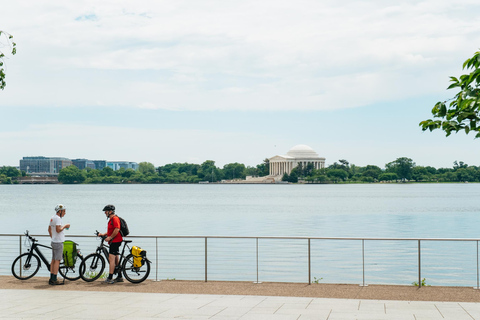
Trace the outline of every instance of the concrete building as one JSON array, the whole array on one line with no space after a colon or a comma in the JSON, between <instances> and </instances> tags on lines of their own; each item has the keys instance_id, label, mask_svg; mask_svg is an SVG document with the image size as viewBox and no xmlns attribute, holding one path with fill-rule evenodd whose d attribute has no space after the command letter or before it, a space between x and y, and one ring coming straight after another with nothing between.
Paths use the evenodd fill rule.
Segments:
<instances>
[{"instance_id":1,"label":"concrete building","mask_svg":"<svg viewBox=\"0 0 480 320\"><path fill-rule=\"evenodd\" d=\"M95 164L93 161L86 159L75 159L73 160L72 161L73 165L77 166L78 168L82 170L87 168L96 169Z\"/></svg>"},{"instance_id":2,"label":"concrete building","mask_svg":"<svg viewBox=\"0 0 480 320\"><path fill-rule=\"evenodd\" d=\"M138 169L139 165L135 162L119 161L109 161L105 164L109 167L116 171L122 168L127 169L139 170Z\"/></svg>"},{"instance_id":3,"label":"concrete building","mask_svg":"<svg viewBox=\"0 0 480 320\"><path fill-rule=\"evenodd\" d=\"M315 169L320 169L325 167L325 158L321 157L310 147L306 145L297 145L292 148L288 151L286 155L277 155L269 159L269 168L270 176L281 179L285 173L290 174L293 168L297 167L300 163L304 167L308 166L308 164L312 164Z\"/></svg>"},{"instance_id":4,"label":"concrete building","mask_svg":"<svg viewBox=\"0 0 480 320\"><path fill-rule=\"evenodd\" d=\"M107 166L107 161L105 160L93 160L94 166L95 164L95 169L100 170L101 170Z\"/></svg>"},{"instance_id":5,"label":"concrete building","mask_svg":"<svg viewBox=\"0 0 480 320\"><path fill-rule=\"evenodd\" d=\"M20 170L24 171L28 174L56 175L60 172L60 170L73 164L71 160L66 158L56 157L33 156L31 157L24 157L20 161Z\"/></svg>"}]
</instances>

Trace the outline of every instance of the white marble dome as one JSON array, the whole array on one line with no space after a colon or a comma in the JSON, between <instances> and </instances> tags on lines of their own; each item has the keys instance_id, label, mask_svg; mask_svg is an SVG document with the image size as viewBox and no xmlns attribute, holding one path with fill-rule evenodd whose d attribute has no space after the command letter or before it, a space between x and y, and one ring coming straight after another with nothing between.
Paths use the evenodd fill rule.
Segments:
<instances>
[{"instance_id":1,"label":"white marble dome","mask_svg":"<svg viewBox=\"0 0 480 320\"><path fill-rule=\"evenodd\" d=\"M304 159L315 158L319 158L319 155L310 147L306 145L296 145L287 152L287 156Z\"/></svg>"}]
</instances>

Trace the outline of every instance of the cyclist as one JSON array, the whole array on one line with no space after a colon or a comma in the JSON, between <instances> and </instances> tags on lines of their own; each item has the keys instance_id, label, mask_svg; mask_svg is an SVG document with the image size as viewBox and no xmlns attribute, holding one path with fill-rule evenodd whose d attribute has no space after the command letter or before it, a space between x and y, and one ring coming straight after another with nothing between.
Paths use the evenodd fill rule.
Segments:
<instances>
[{"instance_id":1,"label":"cyclist","mask_svg":"<svg viewBox=\"0 0 480 320\"><path fill-rule=\"evenodd\" d=\"M119 272L115 281L113 278L113 274L115 273L115 269L119 262L119 249L122 242L123 238L120 232L121 223L119 218L115 214L115 206L110 204L104 207L103 210L108 220L109 219L106 233L100 233L99 236L107 236L106 240L109 244L109 276L104 282L108 284L113 284L116 282L123 282L122 274Z\"/></svg>"},{"instance_id":2,"label":"cyclist","mask_svg":"<svg viewBox=\"0 0 480 320\"><path fill-rule=\"evenodd\" d=\"M63 257L63 243L65 239L64 230L65 228L69 228L71 224L62 225L62 219L66 213L66 208L63 204L58 204L55 208L56 214L51 217L50 221L48 231L51 238L52 254L52 259L50 269L50 274L49 285L63 285L64 283L57 280L57 275L59 268L60 262Z\"/></svg>"}]
</instances>

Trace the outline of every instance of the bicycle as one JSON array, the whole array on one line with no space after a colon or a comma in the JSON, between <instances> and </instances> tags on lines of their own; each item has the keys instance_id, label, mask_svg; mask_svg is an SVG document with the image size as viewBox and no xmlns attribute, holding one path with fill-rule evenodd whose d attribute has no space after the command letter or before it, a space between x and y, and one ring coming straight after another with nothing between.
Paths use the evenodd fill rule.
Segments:
<instances>
[{"instance_id":1,"label":"bicycle","mask_svg":"<svg viewBox=\"0 0 480 320\"><path fill-rule=\"evenodd\" d=\"M89 282L95 281L102 276L106 265L105 259L108 261L109 256L108 247L104 242L107 236L100 237L98 231L95 232L96 236L101 238L101 241L95 252L86 256L80 265L79 269L80 271L80 276L84 281ZM133 241L131 240L123 240L123 248L119 258L119 262L115 269L115 274L122 272L125 278L132 283L140 283L147 279L150 273L151 265L151 261L144 257L140 267L134 267L134 255L131 253L126 256L124 256L126 247L131 252L131 248L127 245Z\"/></svg>"},{"instance_id":2,"label":"bicycle","mask_svg":"<svg viewBox=\"0 0 480 320\"><path fill-rule=\"evenodd\" d=\"M26 280L31 278L37 274L41 266L42 261L45 265L50 272L50 263L42 253L38 247L43 247L51 250L51 247L37 243L39 241L30 235L28 230L24 233L30 244L30 249L26 250L29 251L21 254L13 261L11 270L14 277L20 280ZM59 272L62 277L71 281L75 281L80 279L80 275L75 266L71 267L65 266L64 261L62 260L59 267ZM83 257L79 249L77 249L77 258L83 261ZM68 275L69 271L76 276L72 276Z\"/></svg>"}]
</instances>

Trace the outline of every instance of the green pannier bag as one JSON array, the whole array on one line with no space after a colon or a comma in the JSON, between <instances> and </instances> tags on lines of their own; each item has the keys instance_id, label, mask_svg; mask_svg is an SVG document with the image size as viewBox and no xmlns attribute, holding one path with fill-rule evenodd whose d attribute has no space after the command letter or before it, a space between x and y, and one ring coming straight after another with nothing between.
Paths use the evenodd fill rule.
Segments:
<instances>
[{"instance_id":1,"label":"green pannier bag","mask_svg":"<svg viewBox=\"0 0 480 320\"><path fill-rule=\"evenodd\" d=\"M67 240L68 241L64 241L63 252L64 265L68 267L74 267L77 257L77 247L76 249L77 244L73 241Z\"/></svg>"}]
</instances>

